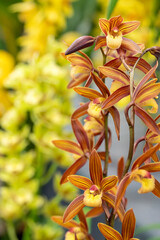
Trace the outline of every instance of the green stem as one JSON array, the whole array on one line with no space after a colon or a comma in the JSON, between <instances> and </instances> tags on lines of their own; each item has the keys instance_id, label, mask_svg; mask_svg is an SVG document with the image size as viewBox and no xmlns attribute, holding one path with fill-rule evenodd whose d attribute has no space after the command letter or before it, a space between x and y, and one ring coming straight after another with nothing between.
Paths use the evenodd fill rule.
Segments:
<instances>
[{"instance_id":1,"label":"green stem","mask_svg":"<svg viewBox=\"0 0 160 240\"><path fill-rule=\"evenodd\" d=\"M103 177L106 177L108 172L109 155L108 140L108 112L106 116L105 114L104 120L105 130L105 160L103 173Z\"/></svg>"},{"instance_id":2,"label":"green stem","mask_svg":"<svg viewBox=\"0 0 160 240\"><path fill-rule=\"evenodd\" d=\"M52 164L48 171L45 175L45 177L42 177L41 184L41 185L45 185L47 182L48 184L48 182L56 171L57 169L57 164L56 163L52 163Z\"/></svg>"},{"instance_id":3,"label":"green stem","mask_svg":"<svg viewBox=\"0 0 160 240\"><path fill-rule=\"evenodd\" d=\"M7 221L7 229L8 235L10 240L18 240L18 237L17 239L15 228L13 223L9 221L8 223Z\"/></svg>"},{"instance_id":4,"label":"green stem","mask_svg":"<svg viewBox=\"0 0 160 240\"><path fill-rule=\"evenodd\" d=\"M109 226L114 227L114 222L115 218L114 209L112 209L111 215L109 221Z\"/></svg>"}]
</instances>

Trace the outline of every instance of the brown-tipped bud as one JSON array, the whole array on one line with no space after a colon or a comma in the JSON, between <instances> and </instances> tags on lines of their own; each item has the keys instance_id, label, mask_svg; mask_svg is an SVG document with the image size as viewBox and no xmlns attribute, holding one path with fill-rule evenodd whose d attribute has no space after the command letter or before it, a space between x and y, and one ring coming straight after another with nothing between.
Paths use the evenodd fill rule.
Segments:
<instances>
[{"instance_id":1,"label":"brown-tipped bud","mask_svg":"<svg viewBox=\"0 0 160 240\"><path fill-rule=\"evenodd\" d=\"M150 48L149 52L153 55L158 59L160 56L160 47L156 46L153 46L155 47Z\"/></svg>"},{"instance_id":2,"label":"brown-tipped bud","mask_svg":"<svg viewBox=\"0 0 160 240\"><path fill-rule=\"evenodd\" d=\"M95 38L91 36L84 36L80 37L74 41L66 51L65 54L66 55L73 53L77 51L93 45L95 41Z\"/></svg>"}]
</instances>

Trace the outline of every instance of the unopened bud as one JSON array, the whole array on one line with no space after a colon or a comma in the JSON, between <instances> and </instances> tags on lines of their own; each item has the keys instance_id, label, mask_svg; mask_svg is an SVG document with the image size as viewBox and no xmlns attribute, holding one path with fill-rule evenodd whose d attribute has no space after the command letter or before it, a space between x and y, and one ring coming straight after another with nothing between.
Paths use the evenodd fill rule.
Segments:
<instances>
[{"instance_id":1,"label":"unopened bud","mask_svg":"<svg viewBox=\"0 0 160 240\"><path fill-rule=\"evenodd\" d=\"M80 37L74 41L66 51L65 54L66 55L73 53L77 51L93 45L96 39L94 37L90 36L84 36Z\"/></svg>"}]
</instances>

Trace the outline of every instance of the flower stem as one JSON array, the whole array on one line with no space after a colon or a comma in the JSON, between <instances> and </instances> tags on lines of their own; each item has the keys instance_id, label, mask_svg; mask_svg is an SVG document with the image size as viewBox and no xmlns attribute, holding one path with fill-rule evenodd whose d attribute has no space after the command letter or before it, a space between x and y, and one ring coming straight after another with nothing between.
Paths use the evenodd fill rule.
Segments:
<instances>
[{"instance_id":1,"label":"flower stem","mask_svg":"<svg viewBox=\"0 0 160 240\"><path fill-rule=\"evenodd\" d=\"M10 222L7 222L7 229L8 235L10 240L18 240L18 237L17 239L15 228L12 222L8 221Z\"/></svg>"}]
</instances>

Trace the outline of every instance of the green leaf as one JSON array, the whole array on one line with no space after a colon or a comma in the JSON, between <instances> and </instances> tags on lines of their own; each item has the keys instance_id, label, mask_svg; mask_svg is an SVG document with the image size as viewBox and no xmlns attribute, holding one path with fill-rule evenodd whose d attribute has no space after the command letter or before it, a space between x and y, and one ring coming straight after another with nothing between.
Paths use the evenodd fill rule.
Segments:
<instances>
[{"instance_id":1,"label":"green leaf","mask_svg":"<svg viewBox=\"0 0 160 240\"><path fill-rule=\"evenodd\" d=\"M119 0L110 0L109 3L107 11L107 19L109 19L118 1Z\"/></svg>"}]
</instances>

